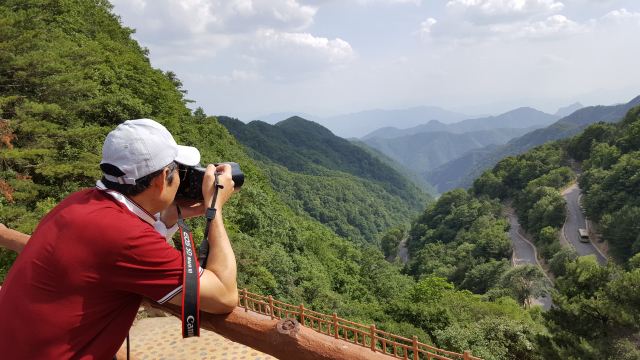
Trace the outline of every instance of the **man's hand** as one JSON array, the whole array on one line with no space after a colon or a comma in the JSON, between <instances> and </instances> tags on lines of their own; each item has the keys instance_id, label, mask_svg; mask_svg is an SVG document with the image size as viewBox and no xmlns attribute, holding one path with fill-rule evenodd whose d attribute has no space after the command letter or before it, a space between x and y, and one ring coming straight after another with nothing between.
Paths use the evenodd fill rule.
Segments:
<instances>
[{"instance_id":1,"label":"man's hand","mask_svg":"<svg viewBox=\"0 0 640 360\"><path fill-rule=\"evenodd\" d=\"M202 190L204 201L200 201L187 199L175 199L172 205L160 213L160 219L168 228L173 226L177 221L178 217L176 205L180 207L182 218L185 219L194 217L203 216L207 208L212 201L214 192L215 173L218 173L218 178L219 184L223 187L218 189L218 196L215 204L211 204L220 212L223 206L231 196L235 190L232 178L232 170L230 165L226 164L220 164L217 167L212 164L207 166L203 180L203 185Z\"/></svg>"},{"instance_id":2,"label":"man's hand","mask_svg":"<svg viewBox=\"0 0 640 360\"><path fill-rule=\"evenodd\" d=\"M223 206L233 194L235 185L232 179L232 167L228 164L219 164L217 167L211 164L208 165L204 175L202 191L205 205L207 206L210 204L220 212ZM218 188L218 193L216 201L216 204L211 204L214 196L214 190L215 174L218 173L218 182L221 188Z\"/></svg>"}]
</instances>

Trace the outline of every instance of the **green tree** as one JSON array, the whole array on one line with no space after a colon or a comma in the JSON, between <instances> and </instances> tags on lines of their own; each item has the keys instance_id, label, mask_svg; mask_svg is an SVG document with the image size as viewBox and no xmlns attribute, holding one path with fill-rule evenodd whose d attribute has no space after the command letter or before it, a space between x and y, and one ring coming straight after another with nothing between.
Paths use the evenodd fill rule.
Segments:
<instances>
[{"instance_id":1,"label":"green tree","mask_svg":"<svg viewBox=\"0 0 640 360\"><path fill-rule=\"evenodd\" d=\"M549 348L554 349L554 357L564 358L569 357L585 359L620 359L619 354L623 353L631 359L638 355L638 346L631 341L640 334L639 317L637 308L640 304L640 300L637 289L640 284L640 270L624 271L613 265L601 267L593 256L587 256L567 263L565 274L557 279L556 284L557 292L553 296L555 306L544 315L551 335Z\"/></svg>"},{"instance_id":2,"label":"green tree","mask_svg":"<svg viewBox=\"0 0 640 360\"><path fill-rule=\"evenodd\" d=\"M402 240L406 239L406 230L401 227L395 227L390 229L382 236L380 241L380 245L384 254L387 258L391 257L395 257L398 253L398 248Z\"/></svg>"},{"instance_id":3,"label":"green tree","mask_svg":"<svg viewBox=\"0 0 640 360\"><path fill-rule=\"evenodd\" d=\"M574 261L578 257L578 253L576 251L573 247L564 247L554 255L552 257L549 263L550 269L553 274L557 277L565 275L567 270L567 264Z\"/></svg>"},{"instance_id":4,"label":"green tree","mask_svg":"<svg viewBox=\"0 0 640 360\"><path fill-rule=\"evenodd\" d=\"M547 293L548 289L547 281L542 272L538 267L534 265L527 264L515 267L504 274L501 280L501 286L511 291L513 297L521 304L526 307L531 307L531 299L542 296Z\"/></svg>"},{"instance_id":5,"label":"green tree","mask_svg":"<svg viewBox=\"0 0 640 360\"><path fill-rule=\"evenodd\" d=\"M640 207L627 205L612 214L605 214L602 219L603 236L608 240L612 253L619 259L625 261L640 252Z\"/></svg>"},{"instance_id":6,"label":"green tree","mask_svg":"<svg viewBox=\"0 0 640 360\"><path fill-rule=\"evenodd\" d=\"M610 145L606 143L595 143L591 150L591 153L589 158L585 160L584 164L584 168L589 169L595 167L600 168L606 170L610 169L618 160L620 158L621 154L620 150L614 145Z\"/></svg>"}]
</instances>

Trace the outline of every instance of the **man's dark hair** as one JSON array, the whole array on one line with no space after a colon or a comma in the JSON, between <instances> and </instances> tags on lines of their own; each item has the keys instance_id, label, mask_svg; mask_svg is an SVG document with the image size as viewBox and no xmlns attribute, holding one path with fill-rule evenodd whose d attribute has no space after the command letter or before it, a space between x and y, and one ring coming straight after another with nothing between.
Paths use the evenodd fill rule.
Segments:
<instances>
[{"instance_id":1,"label":"man's dark hair","mask_svg":"<svg viewBox=\"0 0 640 360\"><path fill-rule=\"evenodd\" d=\"M108 180L103 176L101 180L105 187L117 191L126 196L134 196L140 194L149 187L153 179L162 174L163 170L168 167L169 173L167 180L170 186L172 184L174 177L174 173L178 166L176 162L171 162L170 164L158 170L136 180L136 185L126 184L122 184ZM103 173L117 177L125 175L119 168L111 164L105 164L100 164Z\"/></svg>"}]
</instances>

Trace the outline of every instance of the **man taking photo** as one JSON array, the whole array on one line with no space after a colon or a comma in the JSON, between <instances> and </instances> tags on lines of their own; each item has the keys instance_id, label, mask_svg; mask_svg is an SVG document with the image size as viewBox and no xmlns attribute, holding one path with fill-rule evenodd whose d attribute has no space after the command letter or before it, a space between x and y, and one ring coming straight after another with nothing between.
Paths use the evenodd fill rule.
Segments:
<instances>
[{"instance_id":1,"label":"man taking photo","mask_svg":"<svg viewBox=\"0 0 640 360\"><path fill-rule=\"evenodd\" d=\"M183 276L183 255L167 243L177 229L178 211L174 198L181 182L177 165L194 166L200 162L200 154L196 148L178 145L165 127L150 119L127 120L111 131L104 142L101 166L103 177L94 188L79 191L67 197L43 218L30 238L17 235L12 237L17 250L26 244L10 270L0 291L0 354L6 359L111 359L125 338L143 298L180 305ZM210 313L228 313L234 309L238 300L235 257L222 221L222 208L234 191L230 165L208 165L204 176L202 189L203 203L184 207L181 212L184 217L201 216L209 205L218 209L206 236L210 251L206 264L200 264L200 308ZM214 205L214 183L216 175L220 184Z\"/></svg>"}]
</instances>

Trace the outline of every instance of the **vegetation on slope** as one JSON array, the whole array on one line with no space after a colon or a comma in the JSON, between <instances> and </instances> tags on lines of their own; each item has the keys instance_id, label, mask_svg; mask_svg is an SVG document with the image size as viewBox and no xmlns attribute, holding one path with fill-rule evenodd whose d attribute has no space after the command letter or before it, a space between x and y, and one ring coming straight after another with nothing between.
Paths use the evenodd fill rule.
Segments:
<instances>
[{"instance_id":1,"label":"vegetation on slope","mask_svg":"<svg viewBox=\"0 0 640 360\"><path fill-rule=\"evenodd\" d=\"M397 171L369 153L345 140L334 135L327 129L315 123L296 117L285 120L273 125L258 121L245 124L237 120L225 117L217 117L220 122L259 159L273 186L288 204L300 213L306 213L333 229L338 235L360 241L375 242L380 232L392 226L407 222L423 209L430 197Z\"/></svg>"},{"instance_id":2,"label":"vegetation on slope","mask_svg":"<svg viewBox=\"0 0 640 360\"><path fill-rule=\"evenodd\" d=\"M559 190L576 178L573 172L569 167L569 159L561 143L548 143L516 157L508 157L499 162L492 170L484 172L474 183L472 190L474 194L494 199L507 200L512 200L522 226L529 233L533 235L541 255L545 258L550 260L561 248L557 237L566 217L565 202Z\"/></svg>"},{"instance_id":3,"label":"vegetation on slope","mask_svg":"<svg viewBox=\"0 0 640 360\"><path fill-rule=\"evenodd\" d=\"M579 181L584 193L584 205L588 217L602 225L603 237L609 242L612 255L623 262L640 252L640 107L636 107L628 112L623 121L617 124L600 123L592 125L568 144L568 152L576 159L582 161L584 173Z\"/></svg>"},{"instance_id":4,"label":"vegetation on slope","mask_svg":"<svg viewBox=\"0 0 640 360\"><path fill-rule=\"evenodd\" d=\"M473 193L489 198L513 199L523 224L535 237L543 255L550 260L551 269L557 277L552 309L543 315L550 336L539 338L543 356L555 358L606 359L640 359L640 350L637 340L640 335L637 309L640 304L640 250L638 241L640 212L637 206L640 189L640 106L630 110L621 122L616 124L596 123L569 141L550 143L518 156L502 160L493 170L486 172L474 182ZM610 243L611 254L622 264L609 263L606 267L601 267L593 256L579 257L570 249L560 249L556 230L563 224L563 202L556 190L572 179L573 175L567 167L569 157L581 161L584 172L579 178L587 214L592 220L600 221L604 239Z\"/></svg>"}]
</instances>

